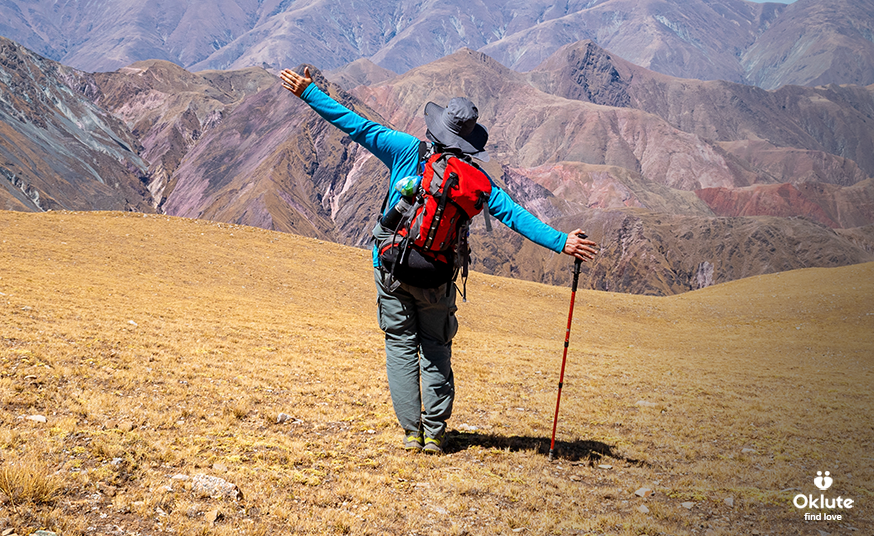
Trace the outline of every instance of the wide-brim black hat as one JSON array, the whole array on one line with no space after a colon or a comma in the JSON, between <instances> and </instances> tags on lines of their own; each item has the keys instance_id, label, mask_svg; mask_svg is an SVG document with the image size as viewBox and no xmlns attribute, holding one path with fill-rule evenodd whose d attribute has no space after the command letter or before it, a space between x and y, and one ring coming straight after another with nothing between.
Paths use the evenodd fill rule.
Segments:
<instances>
[{"instance_id":1,"label":"wide-brim black hat","mask_svg":"<svg viewBox=\"0 0 874 536\"><path fill-rule=\"evenodd\" d=\"M478 111L470 100L460 97L455 97L449 101L448 105L444 108L430 101L426 104L424 112L426 124L430 132L438 142L449 148L456 148L484 162L488 162L489 157L484 148L488 140L488 132L481 124L477 123Z\"/></svg>"}]
</instances>

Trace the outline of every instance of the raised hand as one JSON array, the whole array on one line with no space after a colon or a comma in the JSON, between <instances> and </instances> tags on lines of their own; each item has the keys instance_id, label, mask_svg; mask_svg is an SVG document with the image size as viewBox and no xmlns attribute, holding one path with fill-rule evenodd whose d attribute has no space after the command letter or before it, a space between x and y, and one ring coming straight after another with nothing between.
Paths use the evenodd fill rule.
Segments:
<instances>
[{"instance_id":1,"label":"raised hand","mask_svg":"<svg viewBox=\"0 0 874 536\"><path fill-rule=\"evenodd\" d=\"M308 67L305 67L303 76L289 69L283 70L280 75L284 87L298 97L301 97L303 93L313 80L310 74Z\"/></svg>"}]
</instances>

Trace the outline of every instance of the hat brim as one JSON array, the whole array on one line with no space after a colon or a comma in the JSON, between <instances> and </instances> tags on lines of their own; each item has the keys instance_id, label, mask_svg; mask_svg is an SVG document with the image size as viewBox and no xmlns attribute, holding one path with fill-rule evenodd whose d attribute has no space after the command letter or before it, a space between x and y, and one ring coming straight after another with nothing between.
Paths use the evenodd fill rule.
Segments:
<instances>
[{"instance_id":1,"label":"hat brim","mask_svg":"<svg viewBox=\"0 0 874 536\"><path fill-rule=\"evenodd\" d=\"M488 133L484 126L477 123L469 135L463 137L450 131L443 122L442 117L445 108L429 101L425 107L424 113L426 125L433 136L446 147L459 149L484 162L489 162L489 156L484 150L488 137Z\"/></svg>"}]
</instances>

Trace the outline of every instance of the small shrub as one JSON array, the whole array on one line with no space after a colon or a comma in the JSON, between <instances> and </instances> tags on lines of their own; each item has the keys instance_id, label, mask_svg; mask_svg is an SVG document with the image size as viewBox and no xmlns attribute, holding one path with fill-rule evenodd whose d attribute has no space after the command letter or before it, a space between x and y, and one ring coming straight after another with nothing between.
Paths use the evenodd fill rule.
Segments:
<instances>
[{"instance_id":1,"label":"small shrub","mask_svg":"<svg viewBox=\"0 0 874 536\"><path fill-rule=\"evenodd\" d=\"M236 420L242 420L246 418L252 410L250 401L246 400L233 400L224 409L225 414L233 416Z\"/></svg>"},{"instance_id":2,"label":"small shrub","mask_svg":"<svg viewBox=\"0 0 874 536\"><path fill-rule=\"evenodd\" d=\"M30 504L40 505L54 503L60 494L63 484L60 479L52 474L47 466L37 461L26 459L21 459L15 462L6 462L0 469L0 490L13 505Z\"/></svg>"}]
</instances>

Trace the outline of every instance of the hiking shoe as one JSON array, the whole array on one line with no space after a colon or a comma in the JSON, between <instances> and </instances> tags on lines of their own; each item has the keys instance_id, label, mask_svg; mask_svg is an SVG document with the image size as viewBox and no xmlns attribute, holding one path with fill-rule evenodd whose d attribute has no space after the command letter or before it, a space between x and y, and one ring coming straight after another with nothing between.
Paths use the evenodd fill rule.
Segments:
<instances>
[{"instance_id":1,"label":"hiking shoe","mask_svg":"<svg viewBox=\"0 0 874 536\"><path fill-rule=\"evenodd\" d=\"M423 449L423 431L404 431L404 439L403 446L405 450L412 451L419 451Z\"/></svg>"},{"instance_id":2,"label":"hiking shoe","mask_svg":"<svg viewBox=\"0 0 874 536\"><path fill-rule=\"evenodd\" d=\"M434 454L438 455L443 454L444 436L442 435L438 438L433 438L427 437L424 441L423 452L430 454Z\"/></svg>"}]
</instances>

